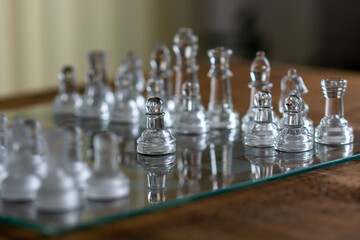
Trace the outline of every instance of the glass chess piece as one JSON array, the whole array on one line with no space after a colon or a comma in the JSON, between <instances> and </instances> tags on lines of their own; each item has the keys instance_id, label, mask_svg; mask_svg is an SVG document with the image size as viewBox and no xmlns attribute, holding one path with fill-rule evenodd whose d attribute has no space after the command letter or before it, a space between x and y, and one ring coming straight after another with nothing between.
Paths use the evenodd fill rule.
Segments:
<instances>
[{"instance_id":1,"label":"glass chess piece","mask_svg":"<svg viewBox=\"0 0 360 240\"><path fill-rule=\"evenodd\" d=\"M166 97L164 87L164 81L162 78L158 77L153 77L149 79L148 80L146 86L147 96L148 100L150 98L157 97L161 99L166 99ZM165 116L164 114L164 119L166 127L168 128L172 127L173 123L172 124L172 119L170 116L170 112L167 107L168 106L165 101L163 109ZM143 118L145 121L142 121L142 126L146 127L146 119Z\"/></svg>"},{"instance_id":2,"label":"glass chess piece","mask_svg":"<svg viewBox=\"0 0 360 240\"><path fill-rule=\"evenodd\" d=\"M282 115L284 111L284 106L285 98L289 95L294 91L296 91L301 98L304 94L308 93L308 89L307 89L301 76L297 75L297 72L295 68L290 68L288 71L287 75L282 78L281 83L281 92L279 101L278 105L280 114L281 113ZM304 125L309 131L312 135L314 133L314 129L313 122L307 115L309 111L309 107L304 100L304 111L303 115L304 121ZM284 119L281 119L279 123L279 128L282 128Z\"/></svg>"},{"instance_id":3,"label":"glass chess piece","mask_svg":"<svg viewBox=\"0 0 360 240\"><path fill-rule=\"evenodd\" d=\"M288 96L285 100L284 117L284 127L279 130L275 138L275 149L279 151L288 152L300 152L309 151L313 149L313 135L304 127L303 114L304 105L301 97L293 93Z\"/></svg>"},{"instance_id":4,"label":"glass chess piece","mask_svg":"<svg viewBox=\"0 0 360 240\"><path fill-rule=\"evenodd\" d=\"M167 175L175 165L176 158L175 154L160 156L149 156L138 154L137 157L137 162L139 167L142 168L147 175L148 187L148 202L151 204L156 204L161 203L166 201L166 179Z\"/></svg>"},{"instance_id":5,"label":"glass chess piece","mask_svg":"<svg viewBox=\"0 0 360 240\"><path fill-rule=\"evenodd\" d=\"M231 93L230 78L233 74L229 69L229 62L232 51L223 47L218 47L208 51L208 55L210 59L211 67L210 71L208 72L208 76L211 80L210 100L208 106L208 111L205 113L209 121L210 128L221 129L230 129L235 128L239 126L239 114L233 110L232 97Z\"/></svg>"},{"instance_id":6,"label":"glass chess piece","mask_svg":"<svg viewBox=\"0 0 360 240\"><path fill-rule=\"evenodd\" d=\"M274 146L274 139L278 131L277 126L273 121L273 109L271 101L272 101L272 97L270 93L262 91L260 91L255 94L254 99L254 105L253 109L254 115L254 119L244 137L244 144L248 146L259 147L270 147Z\"/></svg>"},{"instance_id":7,"label":"glass chess piece","mask_svg":"<svg viewBox=\"0 0 360 240\"><path fill-rule=\"evenodd\" d=\"M353 129L345 118L344 115L343 101L343 97L345 93L347 85L347 80L342 78L328 78L322 80L321 84L324 95L326 99L325 108L325 115L320 122L320 124L316 127L315 132L315 142L322 144L332 144L336 145L347 144L352 143L354 139L353 133Z\"/></svg>"},{"instance_id":8,"label":"glass chess piece","mask_svg":"<svg viewBox=\"0 0 360 240\"><path fill-rule=\"evenodd\" d=\"M75 180L71 175L67 173L63 166L66 158L65 144L68 140L66 135L67 133L59 129L54 130L49 130L44 132L43 135L45 143L46 154L48 161L49 171L47 176L43 181L41 186L37 194L37 198L35 204L38 210L42 212L65 212L74 210L80 208L81 204L81 197L80 192Z\"/></svg>"},{"instance_id":9,"label":"glass chess piece","mask_svg":"<svg viewBox=\"0 0 360 240\"><path fill-rule=\"evenodd\" d=\"M171 55L169 50L164 43L158 42L155 48L151 54L151 58L150 62L151 68L150 76L153 78L162 78L164 82L165 95L164 99L165 99L166 108L172 111L175 107L173 96L173 85L172 81L171 60Z\"/></svg>"},{"instance_id":10,"label":"glass chess piece","mask_svg":"<svg viewBox=\"0 0 360 240\"><path fill-rule=\"evenodd\" d=\"M66 135L66 139L64 151L65 158L63 162L64 164L64 169L74 178L79 189L83 190L85 187L87 179L91 176L91 170L88 164L84 161L83 157L82 148L82 132L80 127L73 125L68 125L63 128L63 130Z\"/></svg>"},{"instance_id":11,"label":"glass chess piece","mask_svg":"<svg viewBox=\"0 0 360 240\"><path fill-rule=\"evenodd\" d=\"M10 131L11 139L9 145L10 146L8 160L6 164L7 176L2 183L2 189L1 196L3 200L19 202L20 201L34 201L41 184L41 178L36 173L36 165L33 164L32 159L32 144L30 134L23 121L21 118L15 118L11 126Z\"/></svg>"},{"instance_id":12,"label":"glass chess piece","mask_svg":"<svg viewBox=\"0 0 360 240\"><path fill-rule=\"evenodd\" d=\"M292 171L309 167L313 162L313 151L299 152L284 152L276 151L275 155L276 159L276 161L279 167L281 172L288 172Z\"/></svg>"},{"instance_id":13,"label":"glass chess piece","mask_svg":"<svg viewBox=\"0 0 360 240\"><path fill-rule=\"evenodd\" d=\"M118 74L124 74L128 76L131 81L132 87L132 94L134 99L135 99L141 115L145 112L145 99L142 93L145 87L145 80L142 68L142 64L140 59L136 58L133 52L129 51L121 66L120 66L118 70Z\"/></svg>"},{"instance_id":14,"label":"glass chess piece","mask_svg":"<svg viewBox=\"0 0 360 240\"><path fill-rule=\"evenodd\" d=\"M213 190L215 190L219 187L214 185L216 180L218 176L218 172L221 172L222 188L227 188L225 187L230 186L233 180L233 154L234 142L238 140L239 136L239 128L224 130L213 130L210 132L209 143L210 158L211 168L211 173L213 180ZM217 163L221 163L221 170L218 169Z\"/></svg>"},{"instance_id":15,"label":"glass chess piece","mask_svg":"<svg viewBox=\"0 0 360 240\"><path fill-rule=\"evenodd\" d=\"M174 123L174 132L182 134L204 134L209 131L209 123L206 117L206 115L203 107L202 107L200 94L199 85L195 80L195 82L191 81L186 81L183 86L183 104L180 116Z\"/></svg>"},{"instance_id":16,"label":"glass chess piece","mask_svg":"<svg viewBox=\"0 0 360 240\"><path fill-rule=\"evenodd\" d=\"M32 156L30 161L31 161L34 166L36 174L40 176L39 177L43 179L46 177L48 170L47 162L46 162L42 149L42 148L41 126L39 121L35 119L25 119L24 123L30 135L31 147L31 152Z\"/></svg>"},{"instance_id":17,"label":"glass chess piece","mask_svg":"<svg viewBox=\"0 0 360 240\"><path fill-rule=\"evenodd\" d=\"M251 167L251 171L252 177L254 180L263 178L270 177L273 175L273 170L275 163L275 149L272 147L264 147L262 148L245 146L244 148L245 152L245 157L250 161Z\"/></svg>"},{"instance_id":18,"label":"glass chess piece","mask_svg":"<svg viewBox=\"0 0 360 240\"><path fill-rule=\"evenodd\" d=\"M88 54L88 58L87 58L90 71L91 70L97 71L101 73L101 78L99 79L102 83L101 86L103 93L104 91L105 98L107 103L111 106L114 104L114 93L113 93L111 88L107 81L108 81L107 76L106 67L108 60L108 54L103 51L98 50L96 51L92 51Z\"/></svg>"},{"instance_id":19,"label":"glass chess piece","mask_svg":"<svg viewBox=\"0 0 360 240\"><path fill-rule=\"evenodd\" d=\"M8 126L8 119L6 115L2 114L0 114L0 184L8 174L6 168L7 161L9 153L9 138L10 138Z\"/></svg>"},{"instance_id":20,"label":"glass chess piece","mask_svg":"<svg viewBox=\"0 0 360 240\"><path fill-rule=\"evenodd\" d=\"M181 117L183 104L183 100L182 89L185 82L188 81L197 82L197 72L199 67L196 63L196 58L198 47L198 37L192 33L192 29L188 28L180 28L174 37L174 41L173 50L176 56L176 64L174 68L175 74L175 86L174 99L175 107L171 113L173 124ZM202 109L204 107L201 105Z\"/></svg>"},{"instance_id":21,"label":"glass chess piece","mask_svg":"<svg viewBox=\"0 0 360 240\"><path fill-rule=\"evenodd\" d=\"M58 124L75 123L75 117L80 114L80 109L82 105L82 99L77 89L76 82L75 69L71 66L64 66L60 71L58 75L59 83L59 91L54 100L53 105L53 109L55 121Z\"/></svg>"},{"instance_id":22,"label":"glass chess piece","mask_svg":"<svg viewBox=\"0 0 360 240\"><path fill-rule=\"evenodd\" d=\"M208 135L204 134L200 135L186 135L180 134L176 135L178 143L178 150L176 153L177 165L179 180L180 187L178 193L178 197L182 197L194 194L200 192L200 184L199 182L202 178L202 167L201 169L203 152L207 148L208 144ZM212 177L215 182L216 178Z\"/></svg>"},{"instance_id":23,"label":"glass chess piece","mask_svg":"<svg viewBox=\"0 0 360 240\"><path fill-rule=\"evenodd\" d=\"M147 124L147 128L143 131L141 135L137 141L137 152L141 154L148 155L164 155L174 153L176 150L176 140L174 136L165 128L163 107L164 103L160 98L155 97L147 100L146 106L147 114L146 112Z\"/></svg>"},{"instance_id":24,"label":"glass chess piece","mask_svg":"<svg viewBox=\"0 0 360 240\"><path fill-rule=\"evenodd\" d=\"M253 112L254 104L254 97L257 91L264 91L269 92L273 85L273 84L269 82L270 78L270 64L263 51L258 51L251 65L250 72L251 81L248 86L251 90L250 97L250 103L249 108L247 112L243 117L241 121L241 130L246 133L248 129L251 124L250 124L254 119L254 110ZM276 124L280 119L274 114L273 119Z\"/></svg>"},{"instance_id":25,"label":"glass chess piece","mask_svg":"<svg viewBox=\"0 0 360 240\"><path fill-rule=\"evenodd\" d=\"M107 131L96 134L94 138L94 168L92 176L88 179L86 188L85 189L85 195L89 200L100 201L104 201L115 200L127 197L130 191L129 182L128 178L118 169L118 163L117 159L118 155L117 138L115 134Z\"/></svg>"},{"instance_id":26,"label":"glass chess piece","mask_svg":"<svg viewBox=\"0 0 360 240\"><path fill-rule=\"evenodd\" d=\"M137 105L136 100L133 95L133 88L129 74L125 72L118 71L118 75L115 84L116 88L115 93L115 103L111 115L111 124L137 124L140 119L140 112Z\"/></svg>"},{"instance_id":27,"label":"glass chess piece","mask_svg":"<svg viewBox=\"0 0 360 240\"><path fill-rule=\"evenodd\" d=\"M103 88L104 84L102 80L102 72L95 70L89 70L88 74L87 81L83 98L83 104L80 110L80 116L81 124L86 124L90 122L95 122L100 124L107 125L110 119L111 108L106 98L106 93Z\"/></svg>"}]
</instances>

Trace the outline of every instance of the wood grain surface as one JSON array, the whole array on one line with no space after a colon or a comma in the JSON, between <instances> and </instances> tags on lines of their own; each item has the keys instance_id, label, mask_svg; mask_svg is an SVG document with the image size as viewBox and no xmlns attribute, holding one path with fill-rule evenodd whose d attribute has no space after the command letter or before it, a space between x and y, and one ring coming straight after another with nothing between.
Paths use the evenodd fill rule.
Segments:
<instances>
[{"instance_id":1,"label":"wood grain surface","mask_svg":"<svg viewBox=\"0 0 360 240\"><path fill-rule=\"evenodd\" d=\"M209 239L360 239L360 160L350 162L282 179L245 189L239 190L153 213L136 216L124 221L119 221L91 229L82 230L63 235L58 238L71 240L86 239ZM310 107L309 115L317 126L324 113L324 99L320 86L320 80L325 77L332 76L340 76L349 80L348 87L345 97L345 116L356 129L360 130L360 112L358 111L360 103L360 73L333 69L325 69L277 63L272 65L272 71L271 80L274 84L272 91L274 105L277 106L281 78L285 75L289 67L296 67L299 73L304 79L309 91L304 97ZM234 74L232 81L232 89L235 107L241 114L245 113L249 103L249 90L246 85L250 82L249 73L250 62L237 60L232 62L232 70ZM49 237L24 229L0 223L0 239L48 239ZM202 89L204 106L207 106L210 81L205 75L210 66L204 62L199 73L199 80ZM0 106L6 106L6 102L0 102Z\"/></svg>"}]
</instances>

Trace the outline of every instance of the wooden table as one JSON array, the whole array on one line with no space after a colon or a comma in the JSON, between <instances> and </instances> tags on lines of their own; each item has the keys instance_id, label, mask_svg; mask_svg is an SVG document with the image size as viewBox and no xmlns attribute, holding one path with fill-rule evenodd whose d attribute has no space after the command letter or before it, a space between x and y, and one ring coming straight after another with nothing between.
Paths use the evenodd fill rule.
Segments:
<instances>
[{"instance_id":1,"label":"wooden table","mask_svg":"<svg viewBox=\"0 0 360 240\"><path fill-rule=\"evenodd\" d=\"M91 229L74 232L61 236L61 239L171 239L319 239L360 239L360 159L335 166L298 175L245 189L239 190L160 211L133 217L127 220L112 223ZM348 88L345 95L345 116L356 130L360 130L360 112L358 108L360 97L360 73L341 70L316 68L278 63L272 65L271 82L275 83L272 90L273 104L277 106L280 89L280 80L286 74L288 67L296 67L299 73L303 78L310 92L304 98L310 106L309 117L313 119L316 126L324 114L324 98L320 86L320 80L325 77L332 76L340 76L348 79ZM243 115L247 109L249 104L249 92L247 85L250 80L249 75L250 62L235 60L231 63L234 75L232 82L232 90L235 108ZM52 100L55 90L34 95L29 95L23 98L15 97L6 101L0 101L0 109L14 108L39 102ZM0 239L44 239L49 238L38 233L0 223ZM201 85L203 102L207 106L210 83L205 74L209 68L209 64L204 64L199 73L199 80Z\"/></svg>"}]
</instances>

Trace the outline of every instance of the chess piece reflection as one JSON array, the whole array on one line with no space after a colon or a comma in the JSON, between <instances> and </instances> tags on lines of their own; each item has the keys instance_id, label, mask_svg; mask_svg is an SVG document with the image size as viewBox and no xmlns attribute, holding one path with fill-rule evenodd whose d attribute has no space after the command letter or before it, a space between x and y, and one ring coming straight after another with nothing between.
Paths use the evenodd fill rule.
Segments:
<instances>
[{"instance_id":1,"label":"chess piece reflection","mask_svg":"<svg viewBox=\"0 0 360 240\"><path fill-rule=\"evenodd\" d=\"M241 129L243 132L247 132L251 122L253 122L254 118L254 110L253 112L254 104L254 97L257 91L264 91L269 92L273 85L270 81L270 64L263 51L258 51L251 65L250 72L251 81L248 86L251 90L250 97L250 103L249 108L247 112L243 117L241 121ZM277 123L279 118L274 114L274 122Z\"/></svg>"},{"instance_id":2,"label":"chess piece reflection","mask_svg":"<svg viewBox=\"0 0 360 240\"><path fill-rule=\"evenodd\" d=\"M275 164L275 149L272 147L266 147L262 148L245 146L244 148L245 152L245 157L249 160L251 165L251 169L252 179L257 180L255 179L260 179L268 177L271 177L273 174L273 167Z\"/></svg>"},{"instance_id":3,"label":"chess piece reflection","mask_svg":"<svg viewBox=\"0 0 360 240\"><path fill-rule=\"evenodd\" d=\"M53 105L53 108L55 123L61 125L75 122L75 117L80 115L80 109L82 105L82 98L77 90L75 72L74 68L71 66L64 66L60 71L58 75L59 83L59 91L55 98Z\"/></svg>"},{"instance_id":4,"label":"chess piece reflection","mask_svg":"<svg viewBox=\"0 0 360 240\"><path fill-rule=\"evenodd\" d=\"M339 159L343 159L349 157L353 155L353 150L354 146L351 142L351 144L339 145L329 145L315 144L315 153L316 157L320 159L321 162L327 162Z\"/></svg>"},{"instance_id":5,"label":"chess piece reflection","mask_svg":"<svg viewBox=\"0 0 360 240\"><path fill-rule=\"evenodd\" d=\"M274 146L274 139L278 131L277 126L273 121L273 109L271 101L272 101L272 97L270 93L262 91L260 91L255 94L253 112L254 110L254 119L244 137L244 144L249 146L258 147L270 147Z\"/></svg>"},{"instance_id":6,"label":"chess piece reflection","mask_svg":"<svg viewBox=\"0 0 360 240\"><path fill-rule=\"evenodd\" d=\"M281 91L278 108L279 106L279 112L283 114L284 112L284 106L286 97L292 93L294 91L296 91L299 96L301 97L307 93L308 93L308 89L307 89L301 76L297 75L296 69L291 67L288 71L287 75L282 78L281 83ZM313 134L314 130L313 121L309 119L307 115L309 111L309 107L304 100L304 107L303 116L304 126L308 129L311 134ZM283 124L284 119L281 119L279 124L279 128L282 128L284 123Z\"/></svg>"},{"instance_id":7,"label":"chess piece reflection","mask_svg":"<svg viewBox=\"0 0 360 240\"><path fill-rule=\"evenodd\" d=\"M325 108L325 117L321 120L319 125L315 128L315 142L322 144L335 144L339 145L352 143L354 139L353 130L344 116L343 99L347 85L347 80L342 78L330 78L321 80L321 84L326 101Z\"/></svg>"},{"instance_id":8,"label":"chess piece reflection","mask_svg":"<svg viewBox=\"0 0 360 240\"><path fill-rule=\"evenodd\" d=\"M201 170L202 162L202 156L203 152L206 148L208 143L207 135L176 135L178 144L177 159L177 164L180 188L179 187L178 197L181 197L194 194L200 192L200 186L199 182L202 178L202 168Z\"/></svg>"},{"instance_id":9,"label":"chess piece reflection","mask_svg":"<svg viewBox=\"0 0 360 240\"><path fill-rule=\"evenodd\" d=\"M222 130L212 130L210 133L209 146L211 166L213 185L213 190L217 190L218 186L217 180L219 180L219 172L221 172L222 187L224 188L230 185L233 179L232 171L233 155L233 147L234 141L238 140L239 134L239 129L230 129L226 131ZM219 171L217 162L221 162L221 168Z\"/></svg>"},{"instance_id":10,"label":"chess piece reflection","mask_svg":"<svg viewBox=\"0 0 360 240\"><path fill-rule=\"evenodd\" d=\"M229 69L229 62L232 51L223 47L218 47L208 51L208 55L210 59L211 67L210 71L208 72L208 76L211 80L210 100L206 114L210 124L210 128L217 129L230 129L235 128L239 126L239 114L233 110L232 97L231 93L230 78L233 74Z\"/></svg>"},{"instance_id":11,"label":"chess piece reflection","mask_svg":"<svg viewBox=\"0 0 360 240\"><path fill-rule=\"evenodd\" d=\"M142 168L147 175L148 185L148 200L150 204L156 204L160 203L165 202L166 198L166 176L176 164L176 156L175 154L160 156L147 156L139 154L138 153L137 158L138 166Z\"/></svg>"},{"instance_id":12,"label":"chess piece reflection","mask_svg":"<svg viewBox=\"0 0 360 240\"><path fill-rule=\"evenodd\" d=\"M276 155L275 153L277 163L280 168L281 172L288 172L308 167L312 165L313 161L313 151L299 152L284 152L276 151Z\"/></svg>"}]
</instances>

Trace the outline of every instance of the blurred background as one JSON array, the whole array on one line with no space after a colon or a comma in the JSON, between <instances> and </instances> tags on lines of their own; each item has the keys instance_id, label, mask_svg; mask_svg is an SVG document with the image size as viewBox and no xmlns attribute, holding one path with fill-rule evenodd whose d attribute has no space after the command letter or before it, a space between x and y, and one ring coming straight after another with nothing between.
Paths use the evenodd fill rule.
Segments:
<instances>
[{"instance_id":1,"label":"blurred background","mask_svg":"<svg viewBox=\"0 0 360 240\"><path fill-rule=\"evenodd\" d=\"M106 50L109 54L108 74L113 75L125 56L128 50L133 50L137 56L143 60L143 68L146 73L149 69L149 61L150 53L158 40L164 41L171 49L173 36L179 27L191 27L199 37L198 61L207 61L206 50L221 45L233 49L235 58L252 59L258 49L265 50L270 61L283 62L360 70L360 62L358 58L360 38L360 17L358 13L360 1L312 0L290 1L280 0L117 0L0 0L0 97L4 97L17 93L47 89L57 87L57 73L62 65L71 64L75 66L79 82L83 82L87 66L85 59L87 53L92 50ZM244 79L247 83L250 79Z\"/></svg>"}]
</instances>

